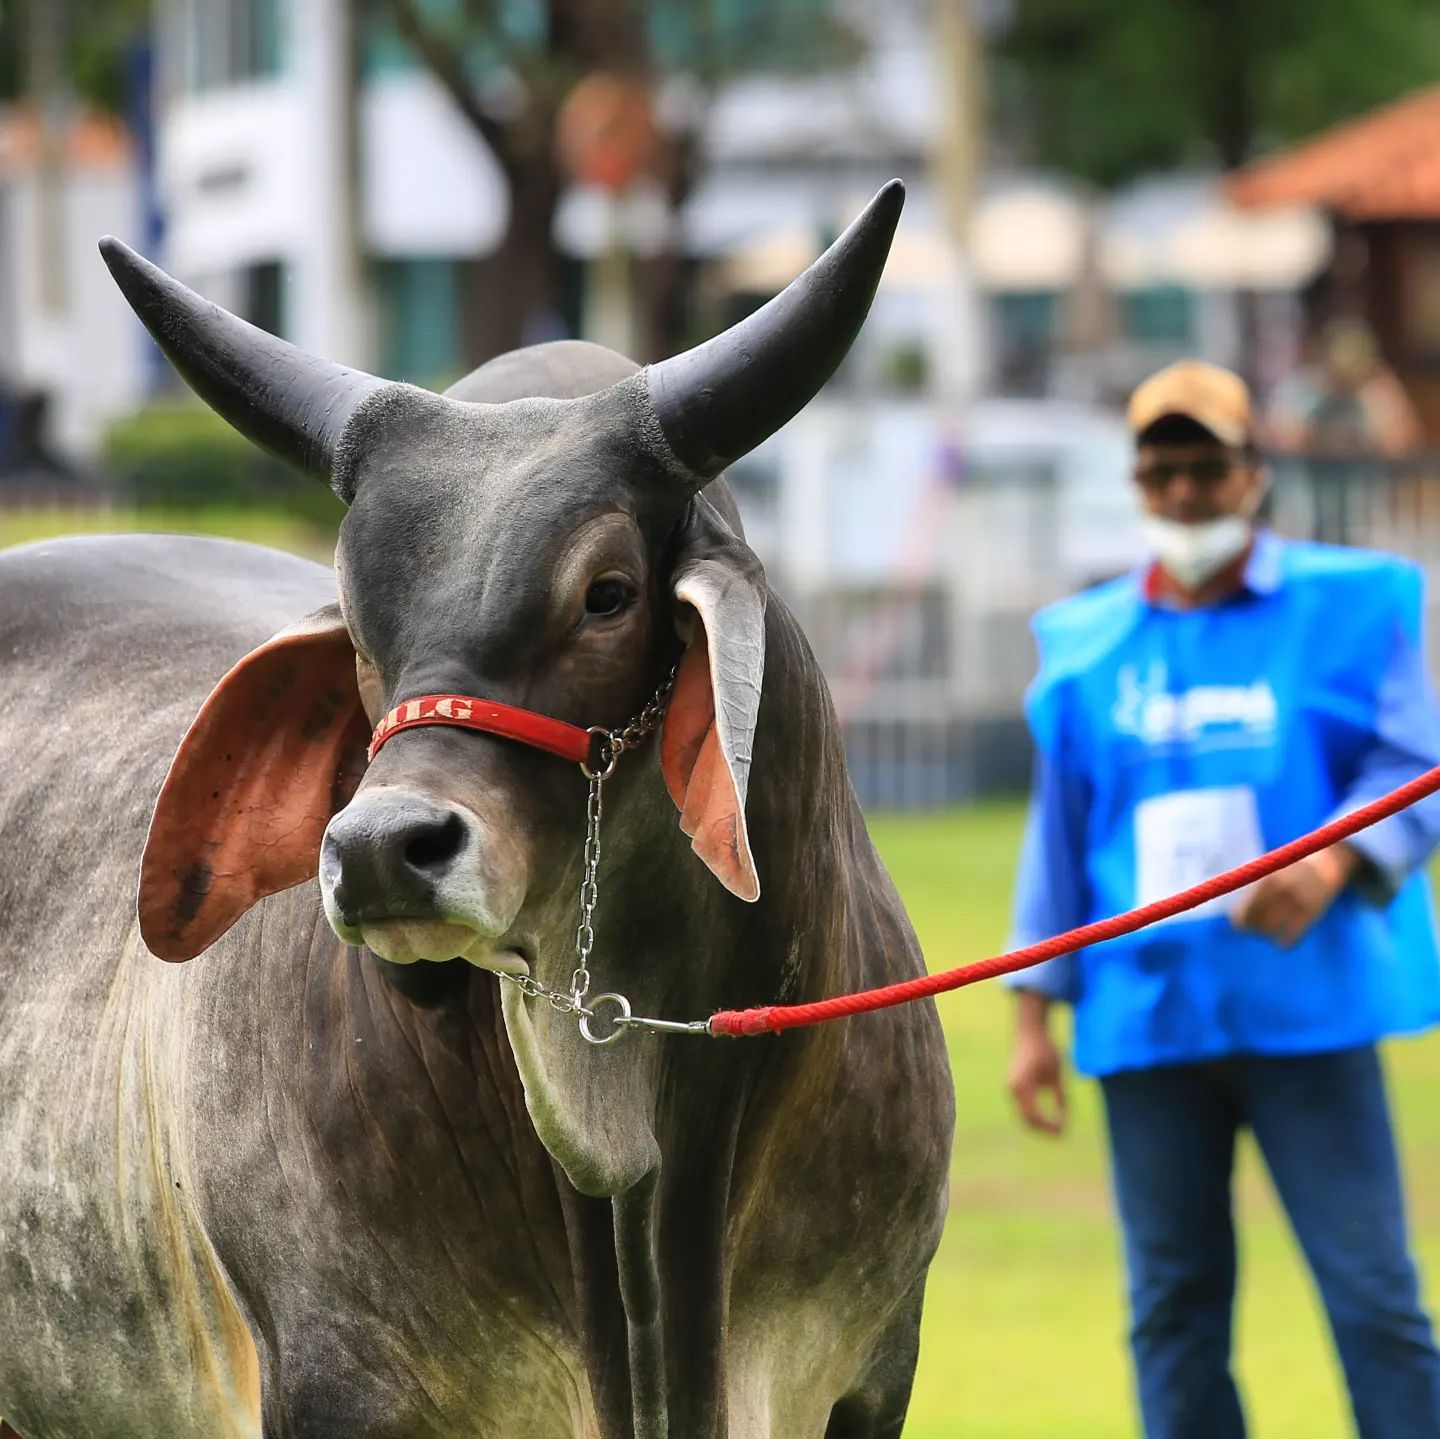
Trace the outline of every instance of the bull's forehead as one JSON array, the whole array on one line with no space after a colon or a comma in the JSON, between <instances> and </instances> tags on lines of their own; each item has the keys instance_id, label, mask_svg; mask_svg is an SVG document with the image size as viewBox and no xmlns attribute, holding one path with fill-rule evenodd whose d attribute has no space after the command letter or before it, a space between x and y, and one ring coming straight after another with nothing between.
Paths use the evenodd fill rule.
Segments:
<instances>
[{"instance_id":1,"label":"bull's forehead","mask_svg":"<svg viewBox=\"0 0 1440 1439\"><path fill-rule=\"evenodd\" d=\"M487 514L537 492L571 500L635 487L672 492L683 500L694 488L678 470L661 435L640 376L577 399L528 398L496 404L463 403L406 386L391 386L365 404L347 430L337 466L337 480L354 489L358 514L385 505L387 518L395 508Z\"/></svg>"},{"instance_id":2,"label":"bull's forehead","mask_svg":"<svg viewBox=\"0 0 1440 1439\"><path fill-rule=\"evenodd\" d=\"M441 633L451 645L462 639L495 654L550 625L559 594L584 583L586 564L617 562L643 585L651 551L668 533L688 498L650 432L634 386L624 385L577 400L524 399L497 405L467 404L404 388L378 397L346 437L355 496L342 530L339 564L348 614L361 642L379 653L432 644Z\"/></svg>"}]
</instances>

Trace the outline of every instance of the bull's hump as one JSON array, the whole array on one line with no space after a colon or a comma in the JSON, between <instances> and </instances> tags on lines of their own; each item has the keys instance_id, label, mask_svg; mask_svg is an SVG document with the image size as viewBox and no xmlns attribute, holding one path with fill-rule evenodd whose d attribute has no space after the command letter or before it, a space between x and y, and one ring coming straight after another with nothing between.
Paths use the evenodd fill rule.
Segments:
<instances>
[{"instance_id":1,"label":"bull's hump","mask_svg":"<svg viewBox=\"0 0 1440 1439\"><path fill-rule=\"evenodd\" d=\"M138 634L179 627L213 626L219 633L234 629L259 639L334 598L334 577L326 567L283 553L235 541L176 535L108 535L46 540L0 553L0 629L19 638L52 631L65 650L81 637L75 632L103 617Z\"/></svg>"},{"instance_id":2,"label":"bull's hump","mask_svg":"<svg viewBox=\"0 0 1440 1439\"><path fill-rule=\"evenodd\" d=\"M600 345L584 341L560 340L507 352L478 367L444 392L447 398L468 403L500 403L525 398L574 399L597 393L636 373L640 367L627 357Z\"/></svg>"}]
</instances>

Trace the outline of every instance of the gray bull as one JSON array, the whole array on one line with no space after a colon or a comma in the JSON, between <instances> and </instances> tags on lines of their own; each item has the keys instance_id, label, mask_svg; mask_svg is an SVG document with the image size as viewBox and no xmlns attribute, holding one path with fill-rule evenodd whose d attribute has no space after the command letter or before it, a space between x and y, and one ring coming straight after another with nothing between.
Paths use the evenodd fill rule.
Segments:
<instances>
[{"instance_id":1,"label":"gray bull","mask_svg":"<svg viewBox=\"0 0 1440 1439\"><path fill-rule=\"evenodd\" d=\"M443 691L509 703L582 726L623 724L681 663L662 733L622 759L606 787L593 974L645 1012L693 1019L720 1007L803 1000L920 974L920 950L857 810L827 689L796 623L766 585L718 472L804 405L843 356L869 305L901 205L893 184L803 277L739 328L647 371L593 345L559 344L502 357L440 397L316 360L216 309L112 241L106 256L126 295L189 383L241 431L332 484L348 503L335 572L241 544L164 537L42 542L0 559L0 1412L28 1439L471 1436L880 1436L900 1433L914 1370L924 1276L942 1227L953 1100L941 1035L929 1003L777 1038L629 1037L595 1050L566 1016L484 971L524 972L564 990L573 964L587 787L576 766L507 739L436 726L397 733L365 768L370 727L398 701Z\"/></svg>"}]
</instances>

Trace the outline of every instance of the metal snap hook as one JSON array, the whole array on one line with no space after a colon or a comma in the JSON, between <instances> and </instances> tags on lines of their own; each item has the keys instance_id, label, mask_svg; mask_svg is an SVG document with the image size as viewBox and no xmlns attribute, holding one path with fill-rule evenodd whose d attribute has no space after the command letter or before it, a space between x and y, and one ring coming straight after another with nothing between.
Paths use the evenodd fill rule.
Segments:
<instances>
[{"instance_id":1,"label":"metal snap hook","mask_svg":"<svg viewBox=\"0 0 1440 1439\"><path fill-rule=\"evenodd\" d=\"M583 1014L579 1022L580 1033L587 1042L596 1046L610 1045L625 1036L631 1016L631 1004L623 994L611 992L598 995L587 1001L588 1012ZM598 1036L590 1029L591 1021L597 1017L595 1012L606 1000L616 1006L618 1012L612 1021L614 1031L604 1036Z\"/></svg>"}]
</instances>

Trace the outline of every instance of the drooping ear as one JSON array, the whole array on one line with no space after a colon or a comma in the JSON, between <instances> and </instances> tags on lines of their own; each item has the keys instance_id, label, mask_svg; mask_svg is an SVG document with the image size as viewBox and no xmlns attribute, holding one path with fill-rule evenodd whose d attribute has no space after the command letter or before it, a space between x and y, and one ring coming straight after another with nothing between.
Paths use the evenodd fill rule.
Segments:
<instances>
[{"instance_id":1,"label":"drooping ear","mask_svg":"<svg viewBox=\"0 0 1440 1439\"><path fill-rule=\"evenodd\" d=\"M209 695L182 741L157 800L142 860L138 903L141 937L155 955L169 961L189 960L213 943L257 900L315 876L321 840L330 816L348 800L363 773L369 730L357 687L355 654L337 605L329 605L286 629L237 662Z\"/></svg>"},{"instance_id":2,"label":"drooping ear","mask_svg":"<svg viewBox=\"0 0 1440 1439\"><path fill-rule=\"evenodd\" d=\"M756 556L732 533L707 499L694 499L672 579L672 592L683 607L679 619L687 646L662 727L661 765L669 793L681 812L681 829L691 838L694 851L733 894L751 903L759 898L760 887L746 826L745 807L763 679L765 642L763 574Z\"/></svg>"}]
</instances>

